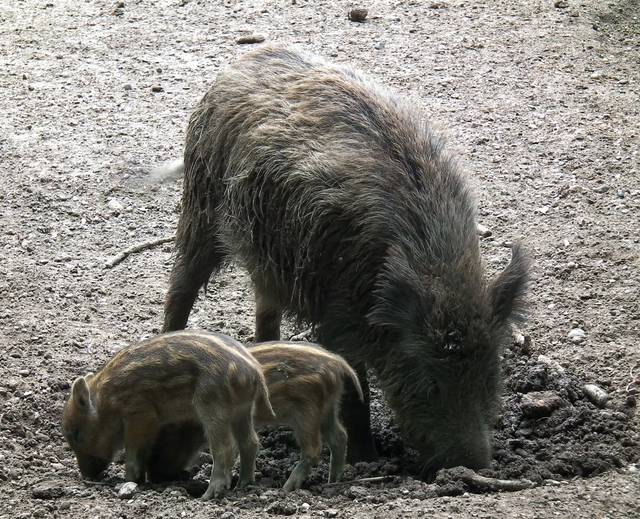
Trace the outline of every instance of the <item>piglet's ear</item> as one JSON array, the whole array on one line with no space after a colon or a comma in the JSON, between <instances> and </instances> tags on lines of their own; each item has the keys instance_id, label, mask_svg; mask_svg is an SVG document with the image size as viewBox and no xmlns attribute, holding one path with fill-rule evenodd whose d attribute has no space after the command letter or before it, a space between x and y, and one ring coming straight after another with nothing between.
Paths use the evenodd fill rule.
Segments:
<instances>
[{"instance_id":1,"label":"piglet's ear","mask_svg":"<svg viewBox=\"0 0 640 519\"><path fill-rule=\"evenodd\" d=\"M85 377L78 377L74 382L72 386L72 398L74 403L79 410L87 411L88 412L90 408L90 391L86 381Z\"/></svg>"},{"instance_id":2,"label":"piglet's ear","mask_svg":"<svg viewBox=\"0 0 640 519\"><path fill-rule=\"evenodd\" d=\"M369 324L375 327L391 329L397 332L406 332L413 329L424 313L424 300L420 297L422 286L419 277L405 253L399 249L390 248L383 268L377 278L374 293L375 301L373 307L367 316Z\"/></svg>"},{"instance_id":3,"label":"piglet's ear","mask_svg":"<svg viewBox=\"0 0 640 519\"><path fill-rule=\"evenodd\" d=\"M496 324L501 325L509 321L515 321L522 320L525 314L524 301L529 277L530 261L520 245L515 243L512 249L512 257L511 261L504 271L492 282L489 288L489 295L494 321Z\"/></svg>"}]
</instances>

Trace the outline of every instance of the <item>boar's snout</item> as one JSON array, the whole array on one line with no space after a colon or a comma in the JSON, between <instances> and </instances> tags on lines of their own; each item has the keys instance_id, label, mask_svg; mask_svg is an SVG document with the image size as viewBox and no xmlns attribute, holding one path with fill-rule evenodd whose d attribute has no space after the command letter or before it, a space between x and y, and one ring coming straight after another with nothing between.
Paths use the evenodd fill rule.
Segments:
<instances>
[{"instance_id":1,"label":"boar's snout","mask_svg":"<svg viewBox=\"0 0 640 519\"><path fill-rule=\"evenodd\" d=\"M76 456L80 471L83 477L96 480L107 467L109 463L109 461L90 455L77 453Z\"/></svg>"},{"instance_id":2,"label":"boar's snout","mask_svg":"<svg viewBox=\"0 0 640 519\"><path fill-rule=\"evenodd\" d=\"M426 461L421 475L423 479L429 480L433 480L438 470L444 468L449 468L459 466L463 466L475 470L489 467L491 460L491 446L489 433L484 431L481 433L477 433L472 436L460 437L453 436L447 440L446 444L442 444L438 447L432 446L422 451Z\"/></svg>"}]
</instances>

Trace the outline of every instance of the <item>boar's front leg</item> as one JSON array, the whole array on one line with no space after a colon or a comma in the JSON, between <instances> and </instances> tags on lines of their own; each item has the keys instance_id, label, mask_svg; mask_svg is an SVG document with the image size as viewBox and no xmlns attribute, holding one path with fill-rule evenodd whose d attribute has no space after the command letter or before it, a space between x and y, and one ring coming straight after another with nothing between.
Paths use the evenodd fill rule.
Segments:
<instances>
[{"instance_id":1,"label":"boar's front leg","mask_svg":"<svg viewBox=\"0 0 640 519\"><path fill-rule=\"evenodd\" d=\"M348 432L348 441L347 458L350 463L354 463L358 461L372 461L378 458L377 452L371 431L370 418L370 394L365 364L352 364L358 376L364 396L364 402L360 401L358 393L353 384L347 381L342 406L342 420Z\"/></svg>"},{"instance_id":2,"label":"boar's front leg","mask_svg":"<svg viewBox=\"0 0 640 519\"><path fill-rule=\"evenodd\" d=\"M270 287L268 282L257 275L252 276L254 285L256 308L256 319L255 342L262 342L280 339L280 327L282 316L282 308L277 298L275 290Z\"/></svg>"},{"instance_id":3,"label":"boar's front leg","mask_svg":"<svg viewBox=\"0 0 640 519\"><path fill-rule=\"evenodd\" d=\"M135 415L126 419L124 425L124 441L126 457L125 466L127 480L141 483L145 481L147 465L148 460L154 444L159 428L159 424L154 416L150 415Z\"/></svg>"}]
</instances>

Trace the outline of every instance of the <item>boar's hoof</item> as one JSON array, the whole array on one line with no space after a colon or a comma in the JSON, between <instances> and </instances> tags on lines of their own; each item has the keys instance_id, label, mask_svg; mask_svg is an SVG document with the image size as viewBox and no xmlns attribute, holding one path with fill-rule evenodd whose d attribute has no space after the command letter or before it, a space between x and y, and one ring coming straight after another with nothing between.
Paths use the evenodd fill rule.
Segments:
<instances>
[{"instance_id":1,"label":"boar's hoof","mask_svg":"<svg viewBox=\"0 0 640 519\"><path fill-rule=\"evenodd\" d=\"M204 502L213 498L217 498L221 497L224 493L227 487L227 477L219 479L212 479L206 491L201 498Z\"/></svg>"}]
</instances>

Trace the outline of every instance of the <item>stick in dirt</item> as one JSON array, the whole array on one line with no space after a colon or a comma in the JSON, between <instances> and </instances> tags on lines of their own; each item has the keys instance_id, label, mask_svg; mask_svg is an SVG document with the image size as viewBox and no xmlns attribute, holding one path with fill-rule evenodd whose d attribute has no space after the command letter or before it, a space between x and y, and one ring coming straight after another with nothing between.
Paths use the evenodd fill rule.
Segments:
<instances>
[{"instance_id":1,"label":"stick in dirt","mask_svg":"<svg viewBox=\"0 0 640 519\"><path fill-rule=\"evenodd\" d=\"M455 469L454 473L457 478L478 490L489 491L515 491L527 489L536 486L534 482L528 479L510 480L506 480L482 476L469 469L460 467L461 470Z\"/></svg>"},{"instance_id":2,"label":"stick in dirt","mask_svg":"<svg viewBox=\"0 0 640 519\"><path fill-rule=\"evenodd\" d=\"M144 242L131 247L123 251L105 263L104 267L105 269L112 268L122 262L127 257L132 254L137 253L175 240L173 236L169 237L164 237Z\"/></svg>"},{"instance_id":3,"label":"stick in dirt","mask_svg":"<svg viewBox=\"0 0 640 519\"><path fill-rule=\"evenodd\" d=\"M327 483L322 486L326 487L331 487L335 486L352 484L363 483L381 483L393 481L397 476L389 475L384 476L370 477L340 481L331 483Z\"/></svg>"}]
</instances>

